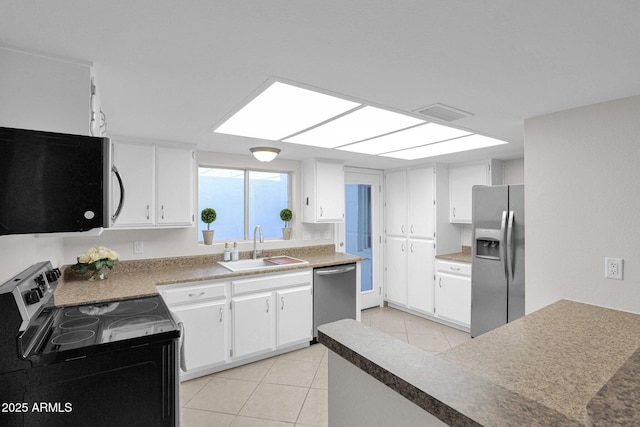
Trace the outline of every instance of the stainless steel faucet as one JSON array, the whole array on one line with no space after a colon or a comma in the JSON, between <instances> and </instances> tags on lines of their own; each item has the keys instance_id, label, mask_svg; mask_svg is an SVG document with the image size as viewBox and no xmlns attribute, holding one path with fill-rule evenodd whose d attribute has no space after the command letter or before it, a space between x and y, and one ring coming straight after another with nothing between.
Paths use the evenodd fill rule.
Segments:
<instances>
[{"instance_id":1,"label":"stainless steel faucet","mask_svg":"<svg viewBox=\"0 0 640 427\"><path fill-rule=\"evenodd\" d=\"M253 242L253 248L252 257L254 260L258 258L258 253L262 254L262 251L257 251L256 233L259 229L260 243L264 243L263 233L262 228L260 225L256 225L254 229Z\"/></svg>"}]
</instances>

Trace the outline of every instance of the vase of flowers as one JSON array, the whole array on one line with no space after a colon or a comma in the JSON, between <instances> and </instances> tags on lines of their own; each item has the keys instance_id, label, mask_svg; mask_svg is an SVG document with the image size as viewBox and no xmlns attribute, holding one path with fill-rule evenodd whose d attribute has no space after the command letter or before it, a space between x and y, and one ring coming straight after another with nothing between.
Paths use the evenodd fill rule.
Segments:
<instances>
[{"instance_id":1,"label":"vase of flowers","mask_svg":"<svg viewBox=\"0 0 640 427\"><path fill-rule=\"evenodd\" d=\"M117 261L119 261L119 253L102 246L97 246L87 250L83 255L77 257L77 263L71 266L71 269L80 274L85 274L88 272L92 273L88 280L103 280L107 278L106 270L103 270L104 266L111 270Z\"/></svg>"}]
</instances>

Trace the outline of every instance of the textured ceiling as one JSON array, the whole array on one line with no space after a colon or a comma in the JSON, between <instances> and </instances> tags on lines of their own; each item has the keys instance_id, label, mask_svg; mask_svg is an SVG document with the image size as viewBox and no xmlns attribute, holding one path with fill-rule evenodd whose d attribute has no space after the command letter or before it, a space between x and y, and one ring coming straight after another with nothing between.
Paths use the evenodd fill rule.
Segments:
<instances>
[{"instance_id":1,"label":"textured ceiling","mask_svg":"<svg viewBox=\"0 0 640 427\"><path fill-rule=\"evenodd\" d=\"M580 0L552 1L459 1L283 0L223 1L200 0L90 1L0 1L0 45L93 62L111 134L195 143L202 149L243 154L263 141L211 133L212 126L231 112L269 78L280 77L408 113L439 102L474 114L455 122L456 126L511 142L505 146L439 157L432 160L449 162L491 157L514 158L523 156L523 120L529 117L633 95L640 94L640 24L640 2ZM413 163L275 142L283 158L296 159L312 156L343 158L349 165L379 168L399 166Z\"/></svg>"}]
</instances>

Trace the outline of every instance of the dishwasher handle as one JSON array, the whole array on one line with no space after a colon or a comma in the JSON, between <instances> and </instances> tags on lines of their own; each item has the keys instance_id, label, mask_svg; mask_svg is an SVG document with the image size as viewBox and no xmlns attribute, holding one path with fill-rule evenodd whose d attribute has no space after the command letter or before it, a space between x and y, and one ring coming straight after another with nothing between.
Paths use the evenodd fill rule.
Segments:
<instances>
[{"instance_id":1,"label":"dishwasher handle","mask_svg":"<svg viewBox=\"0 0 640 427\"><path fill-rule=\"evenodd\" d=\"M348 272L355 270L356 266L344 266L346 267L341 267L333 269L325 269L317 270L316 269L315 274L320 275L329 275L340 274Z\"/></svg>"}]
</instances>

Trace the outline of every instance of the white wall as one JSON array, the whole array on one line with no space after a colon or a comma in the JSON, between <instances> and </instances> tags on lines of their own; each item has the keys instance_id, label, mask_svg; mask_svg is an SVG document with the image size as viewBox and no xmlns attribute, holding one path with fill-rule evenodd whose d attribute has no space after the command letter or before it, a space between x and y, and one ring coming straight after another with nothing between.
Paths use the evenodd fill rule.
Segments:
<instances>
[{"instance_id":1,"label":"white wall","mask_svg":"<svg viewBox=\"0 0 640 427\"><path fill-rule=\"evenodd\" d=\"M640 95L533 118L525 121L526 231L526 311L531 312L562 298L640 313L640 187ZM604 279L604 259L607 255L624 258L624 281Z\"/></svg>"},{"instance_id":2,"label":"white wall","mask_svg":"<svg viewBox=\"0 0 640 427\"><path fill-rule=\"evenodd\" d=\"M122 260L200 255L222 253L225 241L216 241L214 235L214 245L208 246L197 243L202 239L196 226L190 228L143 230L107 230L99 237L72 237L64 239L64 264L74 263L77 256L85 252L87 248L98 245L106 246L118 252ZM266 241L258 246L265 250L281 248L308 246L333 243L333 234L334 226L330 224L304 224L300 222L301 212L300 190L301 186L300 161L277 159L268 163L257 162L251 155L243 156L204 151L198 151L196 165L248 168L268 171L273 170L291 173L291 204L294 215L292 223L292 240L286 241L279 239ZM144 252L140 254L133 254L133 241L144 241ZM238 242L240 252L252 250L253 241ZM303 240L303 232L309 232L312 240ZM215 229L215 221L211 227ZM325 232L329 232L326 239Z\"/></svg>"}]
</instances>

